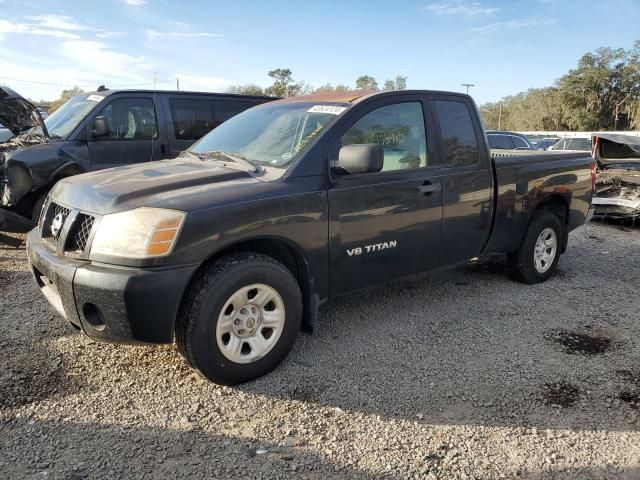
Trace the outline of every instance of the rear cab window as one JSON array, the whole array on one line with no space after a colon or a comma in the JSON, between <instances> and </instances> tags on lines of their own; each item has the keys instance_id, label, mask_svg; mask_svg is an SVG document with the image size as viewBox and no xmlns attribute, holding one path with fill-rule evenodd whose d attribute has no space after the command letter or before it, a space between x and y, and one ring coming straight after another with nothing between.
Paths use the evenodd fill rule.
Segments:
<instances>
[{"instance_id":1,"label":"rear cab window","mask_svg":"<svg viewBox=\"0 0 640 480\"><path fill-rule=\"evenodd\" d=\"M450 100L435 100L436 115L441 134L443 154L444 156L443 162L445 165L458 166L470 165L476 163L479 158L479 147L471 114L466 104L460 101Z\"/></svg>"}]
</instances>

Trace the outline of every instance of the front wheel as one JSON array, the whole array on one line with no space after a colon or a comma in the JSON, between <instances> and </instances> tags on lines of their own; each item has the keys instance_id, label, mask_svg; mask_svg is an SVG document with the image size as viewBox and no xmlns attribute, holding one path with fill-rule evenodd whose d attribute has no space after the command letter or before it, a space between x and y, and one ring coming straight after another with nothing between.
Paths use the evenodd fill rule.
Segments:
<instances>
[{"instance_id":1,"label":"front wheel","mask_svg":"<svg viewBox=\"0 0 640 480\"><path fill-rule=\"evenodd\" d=\"M220 384L232 385L244 382L266 374L278 366L292 348L300 328L302 315L302 298L296 279L286 267L268 256L251 253L241 253L225 257L201 270L193 280L185 296L179 314L176 329L176 339L179 350L192 366L208 379Z\"/></svg>"},{"instance_id":2,"label":"front wheel","mask_svg":"<svg viewBox=\"0 0 640 480\"><path fill-rule=\"evenodd\" d=\"M524 239L519 249L508 256L509 265L512 275L515 279L524 283L533 284L545 281L553 274L559 261L561 245L560 241L563 232L561 222L556 215L548 211L540 211L535 213L525 235Z\"/></svg>"}]
</instances>

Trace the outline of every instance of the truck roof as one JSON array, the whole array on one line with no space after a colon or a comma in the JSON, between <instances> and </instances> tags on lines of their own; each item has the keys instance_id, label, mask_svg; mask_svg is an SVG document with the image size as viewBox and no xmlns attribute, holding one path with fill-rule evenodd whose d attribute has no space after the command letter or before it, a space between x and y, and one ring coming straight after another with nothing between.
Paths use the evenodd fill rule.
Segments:
<instances>
[{"instance_id":1,"label":"truck roof","mask_svg":"<svg viewBox=\"0 0 640 480\"><path fill-rule=\"evenodd\" d=\"M443 94L449 96L456 96L462 98L471 98L467 95L462 93L441 91L425 90L385 90L381 91L373 90L354 90L356 91L334 92L324 92L310 95L290 97L279 100L281 102L329 102L355 104L365 99L378 96L404 95L417 94L423 95L426 94Z\"/></svg>"}]
</instances>

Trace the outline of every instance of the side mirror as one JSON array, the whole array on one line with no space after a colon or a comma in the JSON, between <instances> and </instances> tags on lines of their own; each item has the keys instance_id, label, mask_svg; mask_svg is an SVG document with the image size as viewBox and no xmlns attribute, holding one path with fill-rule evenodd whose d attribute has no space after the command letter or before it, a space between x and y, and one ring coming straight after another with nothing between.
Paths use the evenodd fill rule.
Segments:
<instances>
[{"instance_id":1,"label":"side mirror","mask_svg":"<svg viewBox=\"0 0 640 480\"><path fill-rule=\"evenodd\" d=\"M91 131L91 137L103 137L109 135L110 131L107 121L104 117L100 116L95 118Z\"/></svg>"},{"instance_id":2,"label":"side mirror","mask_svg":"<svg viewBox=\"0 0 640 480\"><path fill-rule=\"evenodd\" d=\"M353 144L342 147L339 152L338 161L336 167L349 174L372 173L381 171L384 163L384 150L381 145L373 144Z\"/></svg>"}]
</instances>

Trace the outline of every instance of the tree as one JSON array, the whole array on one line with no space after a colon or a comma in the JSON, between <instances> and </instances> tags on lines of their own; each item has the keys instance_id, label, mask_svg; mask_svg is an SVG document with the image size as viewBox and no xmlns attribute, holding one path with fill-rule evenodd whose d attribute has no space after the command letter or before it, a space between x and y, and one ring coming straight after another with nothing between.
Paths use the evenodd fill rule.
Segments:
<instances>
[{"instance_id":1,"label":"tree","mask_svg":"<svg viewBox=\"0 0 640 480\"><path fill-rule=\"evenodd\" d=\"M50 114L52 113L65 103L71 98L75 96L86 92L80 88L76 86L72 88L67 90L63 90L59 98L51 103L48 110Z\"/></svg>"},{"instance_id":2,"label":"tree","mask_svg":"<svg viewBox=\"0 0 640 480\"><path fill-rule=\"evenodd\" d=\"M378 90L378 84L375 78L368 75L361 75L356 81L356 90L365 90L367 91L372 90Z\"/></svg>"},{"instance_id":3,"label":"tree","mask_svg":"<svg viewBox=\"0 0 640 480\"><path fill-rule=\"evenodd\" d=\"M631 50L604 48L583 55L576 68L571 70L555 82L554 86L540 89L534 89L501 99L499 102L482 105L480 110L486 127L519 130L584 130L589 131L640 128L640 41L637 41Z\"/></svg>"},{"instance_id":4,"label":"tree","mask_svg":"<svg viewBox=\"0 0 640 480\"><path fill-rule=\"evenodd\" d=\"M258 84L248 83L250 84L238 85L234 85L230 86L227 90L228 93L248 95L264 95L264 90Z\"/></svg>"},{"instance_id":5,"label":"tree","mask_svg":"<svg viewBox=\"0 0 640 480\"><path fill-rule=\"evenodd\" d=\"M408 77L399 75L393 80L389 79L385 81L384 88L386 90L405 90L407 85L406 82Z\"/></svg>"},{"instance_id":6,"label":"tree","mask_svg":"<svg viewBox=\"0 0 640 480\"><path fill-rule=\"evenodd\" d=\"M335 87L330 83L326 83L328 84L322 85L314 90L313 93L321 93L342 92L346 92L350 90L351 89L347 86L343 85L336 85Z\"/></svg>"},{"instance_id":7,"label":"tree","mask_svg":"<svg viewBox=\"0 0 640 480\"><path fill-rule=\"evenodd\" d=\"M295 83L290 69L286 68L278 68L268 72L268 76L274 80L273 84L265 89L265 94L278 97L289 97L298 95L304 87L304 83Z\"/></svg>"}]
</instances>

